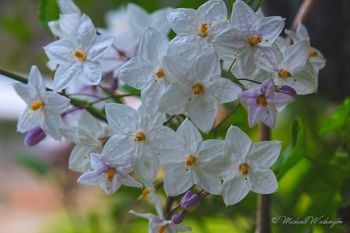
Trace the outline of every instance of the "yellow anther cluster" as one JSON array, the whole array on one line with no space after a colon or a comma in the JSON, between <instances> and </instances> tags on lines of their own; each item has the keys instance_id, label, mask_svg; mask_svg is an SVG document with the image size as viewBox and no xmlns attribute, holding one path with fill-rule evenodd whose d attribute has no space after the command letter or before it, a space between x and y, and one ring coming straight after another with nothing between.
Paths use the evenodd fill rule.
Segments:
<instances>
[{"instance_id":1,"label":"yellow anther cluster","mask_svg":"<svg viewBox=\"0 0 350 233\"><path fill-rule=\"evenodd\" d=\"M198 29L198 33L197 34L202 37L206 37L208 34L208 24L201 24Z\"/></svg>"},{"instance_id":2,"label":"yellow anther cluster","mask_svg":"<svg viewBox=\"0 0 350 233\"><path fill-rule=\"evenodd\" d=\"M262 38L259 36L255 36L248 38L248 41L251 46L255 46L262 42Z\"/></svg>"},{"instance_id":3,"label":"yellow anther cluster","mask_svg":"<svg viewBox=\"0 0 350 233\"><path fill-rule=\"evenodd\" d=\"M201 84L197 83L195 83L192 87L192 91L195 96L198 96L203 93L204 89L204 88Z\"/></svg>"},{"instance_id":4,"label":"yellow anther cluster","mask_svg":"<svg viewBox=\"0 0 350 233\"><path fill-rule=\"evenodd\" d=\"M279 77L284 78L288 78L292 76L290 72L286 70L281 69L278 73Z\"/></svg>"},{"instance_id":5,"label":"yellow anther cluster","mask_svg":"<svg viewBox=\"0 0 350 233\"><path fill-rule=\"evenodd\" d=\"M31 103L30 109L34 111L38 110L42 107L44 103L40 100L35 101L32 105Z\"/></svg>"},{"instance_id":6,"label":"yellow anther cluster","mask_svg":"<svg viewBox=\"0 0 350 233\"><path fill-rule=\"evenodd\" d=\"M265 107L269 104L268 103L265 96L264 95L260 95L258 96L257 96L256 100L256 104L260 105L261 106Z\"/></svg>"},{"instance_id":7,"label":"yellow anther cluster","mask_svg":"<svg viewBox=\"0 0 350 233\"><path fill-rule=\"evenodd\" d=\"M135 135L134 141L140 142L138 141L144 141L146 138L145 134L142 132L137 132Z\"/></svg>"},{"instance_id":8,"label":"yellow anther cluster","mask_svg":"<svg viewBox=\"0 0 350 233\"><path fill-rule=\"evenodd\" d=\"M188 166L192 166L196 161L196 157L192 155L189 155L186 160L186 165Z\"/></svg>"},{"instance_id":9,"label":"yellow anther cluster","mask_svg":"<svg viewBox=\"0 0 350 233\"><path fill-rule=\"evenodd\" d=\"M249 169L249 165L248 167L247 163L242 163L244 164L239 165L239 171L244 175L248 174Z\"/></svg>"},{"instance_id":10,"label":"yellow anther cluster","mask_svg":"<svg viewBox=\"0 0 350 233\"><path fill-rule=\"evenodd\" d=\"M77 50L73 52L73 54L77 59L81 61L85 61L87 57L86 53L85 52L80 50Z\"/></svg>"},{"instance_id":11,"label":"yellow anther cluster","mask_svg":"<svg viewBox=\"0 0 350 233\"><path fill-rule=\"evenodd\" d=\"M157 78L161 78L165 77L165 71L161 68L155 73L157 74L155 74Z\"/></svg>"}]
</instances>

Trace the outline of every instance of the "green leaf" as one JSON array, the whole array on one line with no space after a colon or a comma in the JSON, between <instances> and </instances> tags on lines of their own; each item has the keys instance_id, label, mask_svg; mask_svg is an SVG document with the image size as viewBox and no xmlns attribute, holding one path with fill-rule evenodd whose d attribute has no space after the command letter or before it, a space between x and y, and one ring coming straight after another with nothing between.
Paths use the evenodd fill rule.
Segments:
<instances>
[{"instance_id":1,"label":"green leaf","mask_svg":"<svg viewBox=\"0 0 350 233\"><path fill-rule=\"evenodd\" d=\"M15 157L15 161L20 165L32 171L38 175L41 176L46 176L49 174L50 170L49 166L41 160L35 155L29 154L20 154L16 156Z\"/></svg>"},{"instance_id":2,"label":"green leaf","mask_svg":"<svg viewBox=\"0 0 350 233\"><path fill-rule=\"evenodd\" d=\"M48 22L53 20L57 20L59 17L59 9L56 0L40 0L39 5L39 19L41 23L45 28L49 29Z\"/></svg>"},{"instance_id":3,"label":"green leaf","mask_svg":"<svg viewBox=\"0 0 350 233\"><path fill-rule=\"evenodd\" d=\"M306 152L306 142L304 126L299 118L298 118L294 120L292 127L292 138L293 144L284 151L276 163L273 167L273 170L277 173L277 177L278 179L282 178L284 174L288 171L302 159Z\"/></svg>"},{"instance_id":4,"label":"green leaf","mask_svg":"<svg viewBox=\"0 0 350 233\"><path fill-rule=\"evenodd\" d=\"M327 120L323 126L320 131L320 135L322 136L330 132L342 127L345 122L349 119L350 115L350 98L346 98L343 103L343 104L340 105L332 116Z\"/></svg>"},{"instance_id":5,"label":"green leaf","mask_svg":"<svg viewBox=\"0 0 350 233\"><path fill-rule=\"evenodd\" d=\"M8 17L2 17L0 20L0 27L4 29L18 39L22 41L27 41L31 39L32 37L31 29L30 28L27 23L23 20L18 18Z\"/></svg>"},{"instance_id":6,"label":"green leaf","mask_svg":"<svg viewBox=\"0 0 350 233\"><path fill-rule=\"evenodd\" d=\"M138 89L137 89L125 84L126 85L121 86L123 87L121 88L129 94L131 94L139 96L141 95L141 91Z\"/></svg>"}]
</instances>

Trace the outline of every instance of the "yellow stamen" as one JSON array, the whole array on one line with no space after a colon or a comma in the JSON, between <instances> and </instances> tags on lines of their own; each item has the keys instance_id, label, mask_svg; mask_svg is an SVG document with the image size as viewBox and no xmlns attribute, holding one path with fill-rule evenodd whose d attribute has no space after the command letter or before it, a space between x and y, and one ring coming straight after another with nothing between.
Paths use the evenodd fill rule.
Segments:
<instances>
[{"instance_id":1,"label":"yellow stamen","mask_svg":"<svg viewBox=\"0 0 350 233\"><path fill-rule=\"evenodd\" d=\"M263 95L259 95L256 99L256 104L257 104L261 106L265 107L269 104L268 103L265 96Z\"/></svg>"},{"instance_id":2,"label":"yellow stamen","mask_svg":"<svg viewBox=\"0 0 350 233\"><path fill-rule=\"evenodd\" d=\"M85 52L80 50L77 50L73 52L73 54L77 59L81 61L85 61L87 57L86 53Z\"/></svg>"},{"instance_id":3,"label":"yellow stamen","mask_svg":"<svg viewBox=\"0 0 350 233\"><path fill-rule=\"evenodd\" d=\"M198 32L197 34L202 37L206 37L208 35L207 30L208 32L208 24L201 24L199 28L198 27Z\"/></svg>"},{"instance_id":4,"label":"yellow stamen","mask_svg":"<svg viewBox=\"0 0 350 233\"><path fill-rule=\"evenodd\" d=\"M163 78L165 76L165 72L161 67L156 73L156 77L159 78Z\"/></svg>"},{"instance_id":5,"label":"yellow stamen","mask_svg":"<svg viewBox=\"0 0 350 233\"><path fill-rule=\"evenodd\" d=\"M116 169L112 167L109 167L107 170L107 178L108 182L112 182L113 179L116 172Z\"/></svg>"},{"instance_id":6,"label":"yellow stamen","mask_svg":"<svg viewBox=\"0 0 350 233\"><path fill-rule=\"evenodd\" d=\"M144 197L148 195L149 195L150 192L149 191L147 188L144 188L142 192L142 197Z\"/></svg>"},{"instance_id":7,"label":"yellow stamen","mask_svg":"<svg viewBox=\"0 0 350 233\"><path fill-rule=\"evenodd\" d=\"M318 56L318 54L316 50L310 50L308 56L310 57L314 57Z\"/></svg>"},{"instance_id":8,"label":"yellow stamen","mask_svg":"<svg viewBox=\"0 0 350 233\"><path fill-rule=\"evenodd\" d=\"M192 166L196 161L196 157L192 155L189 155L186 160L186 165L188 166Z\"/></svg>"},{"instance_id":9,"label":"yellow stamen","mask_svg":"<svg viewBox=\"0 0 350 233\"><path fill-rule=\"evenodd\" d=\"M249 38L248 37L248 42L249 42L251 46L255 46L262 42L262 38L259 36L254 36Z\"/></svg>"},{"instance_id":10,"label":"yellow stamen","mask_svg":"<svg viewBox=\"0 0 350 233\"><path fill-rule=\"evenodd\" d=\"M140 131L138 132L137 132L135 136L134 141L144 141L146 137L144 133Z\"/></svg>"},{"instance_id":11,"label":"yellow stamen","mask_svg":"<svg viewBox=\"0 0 350 233\"><path fill-rule=\"evenodd\" d=\"M40 100L35 101L31 106L30 105L31 110L35 111L39 109L43 106L44 103Z\"/></svg>"},{"instance_id":12,"label":"yellow stamen","mask_svg":"<svg viewBox=\"0 0 350 233\"><path fill-rule=\"evenodd\" d=\"M247 163L242 163L244 164L239 165L239 171L244 175L248 174L249 166L248 167Z\"/></svg>"},{"instance_id":13,"label":"yellow stamen","mask_svg":"<svg viewBox=\"0 0 350 233\"><path fill-rule=\"evenodd\" d=\"M197 83L195 83L192 87L192 91L195 96L198 96L203 93L204 89L204 88L201 84Z\"/></svg>"},{"instance_id":14,"label":"yellow stamen","mask_svg":"<svg viewBox=\"0 0 350 233\"><path fill-rule=\"evenodd\" d=\"M166 225L161 225L163 226L159 226L157 229L157 233L164 233L166 229Z\"/></svg>"},{"instance_id":15,"label":"yellow stamen","mask_svg":"<svg viewBox=\"0 0 350 233\"><path fill-rule=\"evenodd\" d=\"M281 69L278 73L279 77L284 78L288 78L292 76L290 72L286 70Z\"/></svg>"}]
</instances>

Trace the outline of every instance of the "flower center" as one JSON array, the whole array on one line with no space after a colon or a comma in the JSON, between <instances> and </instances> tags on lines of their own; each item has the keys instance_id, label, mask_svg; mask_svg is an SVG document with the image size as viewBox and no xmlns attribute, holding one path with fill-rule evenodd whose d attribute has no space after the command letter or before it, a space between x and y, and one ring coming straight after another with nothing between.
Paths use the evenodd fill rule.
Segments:
<instances>
[{"instance_id":1,"label":"flower center","mask_svg":"<svg viewBox=\"0 0 350 233\"><path fill-rule=\"evenodd\" d=\"M268 103L265 96L264 95L261 95L257 96L256 100L256 104L261 106L265 107L269 104Z\"/></svg>"},{"instance_id":2,"label":"flower center","mask_svg":"<svg viewBox=\"0 0 350 233\"><path fill-rule=\"evenodd\" d=\"M108 182L112 182L113 179L116 172L116 169L112 167L109 167L107 170L107 178Z\"/></svg>"},{"instance_id":3,"label":"flower center","mask_svg":"<svg viewBox=\"0 0 350 233\"><path fill-rule=\"evenodd\" d=\"M203 85L199 84L200 83L195 83L192 87L192 91L195 96L198 96L203 93L204 89Z\"/></svg>"},{"instance_id":4,"label":"flower center","mask_svg":"<svg viewBox=\"0 0 350 233\"><path fill-rule=\"evenodd\" d=\"M77 59L81 61L85 61L87 57L86 53L85 52L80 50L77 50L73 52L73 54Z\"/></svg>"},{"instance_id":5,"label":"flower center","mask_svg":"<svg viewBox=\"0 0 350 233\"><path fill-rule=\"evenodd\" d=\"M146 137L144 133L140 131L136 133L134 140L135 141L139 142L140 141L144 141Z\"/></svg>"},{"instance_id":6,"label":"flower center","mask_svg":"<svg viewBox=\"0 0 350 233\"><path fill-rule=\"evenodd\" d=\"M244 164L239 165L239 171L244 175L248 174L249 169L249 165L248 167L247 163L242 163Z\"/></svg>"},{"instance_id":7,"label":"flower center","mask_svg":"<svg viewBox=\"0 0 350 233\"><path fill-rule=\"evenodd\" d=\"M318 56L318 54L316 50L310 50L308 56L310 57L314 57Z\"/></svg>"},{"instance_id":8,"label":"flower center","mask_svg":"<svg viewBox=\"0 0 350 233\"><path fill-rule=\"evenodd\" d=\"M159 226L157 229L157 233L164 233L166 229L167 226L165 225L161 225L163 226Z\"/></svg>"},{"instance_id":9,"label":"flower center","mask_svg":"<svg viewBox=\"0 0 350 233\"><path fill-rule=\"evenodd\" d=\"M284 78L288 78L292 76L290 72L286 70L281 69L278 73L279 77Z\"/></svg>"},{"instance_id":10,"label":"flower center","mask_svg":"<svg viewBox=\"0 0 350 233\"><path fill-rule=\"evenodd\" d=\"M192 166L196 161L196 157L192 155L189 155L186 160L186 165L188 166Z\"/></svg>"},{"instance_id":11,"label":"flower center","mask_svg":"<svg viewBox=\"0 0 350 233\"><path fill-rule=\"evenodd\" d=\"M144 188L142 192L142 197L144 197L148 195L149 195L150 192L149 191L147 188Z\"/></svg>"},{"instance_id":12,"label":"flower center","mask_svg":"<svg viewBox=\"0 0 350 233\"><path fill-rule=\"evenodd\" d=\"M156 77L160 79L165 77L165 72L161 67L156 73L156 75L155 73Z\"/></svg>"},{"instance_id":13,"label":"flower center","mask_svg":"<svg viewBox=\"0 0 350 233\"><path fill-rule=\"evenodd\" d=\"M208 24L201 24L198 29L198 36L205 37L209 34L207 32L208 30Z\"/></svg>"},{"instance_id":14,"label":"flower center","mask_svg":"<svg viewBox=\"0 0 350 233\"><path fill-rule=\"evenodd\" d=\"M262 38L259 36L251 36L253 37L249 37L248 40L248 41L251 46L255 46L262 42Z\"/></svg>"},{"instance_id":15,"label":"flower center","mask_svg":"<svg viewBox=\"0 0 350 233\"><path fill-rule=\"evenodd\" d=\"M35 101L32 105L31 103L30 109L34 111L35 111L41 108L43 105L44 104L43 101L39 100Z\"/></svg>"}]
</instances>

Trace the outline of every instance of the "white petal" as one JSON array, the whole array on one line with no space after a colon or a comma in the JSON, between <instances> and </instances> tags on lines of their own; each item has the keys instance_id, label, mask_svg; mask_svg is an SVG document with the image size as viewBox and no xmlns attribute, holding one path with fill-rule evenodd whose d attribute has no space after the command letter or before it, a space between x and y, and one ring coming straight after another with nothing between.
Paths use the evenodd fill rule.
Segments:
<instances>
[{"instance_id":1,"label":"white petal","mask_svg":"<svg viewBox=\"0 0 350 233\"><path fill-rule=\"evenodd\" d=\"M216 101L213 97L209 96L207 97L195 97L190 100L192 101L188 101L186 105L186 113L187 111L189 117L196 126L204 132L208 132L212 127L214 122L217 110L217 105Z\"/></svg>"},{"instance_id":2,"label":"white petal","mask_svg":"<svg viewBox=\"0 0 350 233\"><path fill-rule=\"evenodd\" d=\"M135 128L136 128L137 119L136 110L135 110L128 106L120 104L116 104L112 103L114 104L106 104L105 107L106 115L109 126L113 132L118 133L118 131L127 132L131 131L129 130Z\"/></svg>"},{"instance_id":3,"label":"white petal","mask_svg":"<svg viewBox=\"0 0 350 233\"><path fill-rule=\"evenodd\" d=\"M113 38L108 38L101 35L99 35L93 43L88 52L88 59L91 60L95 60L99 58L102 55L107 52L107 51L111 46L113 42Z\"/></svg>"},{"instance_id":4,"label":"white petal","mask_svg":"<svg viewBox=\"0 0 350 233\"><path fill-rule=\"evenodd\" d=\"M290 86L294 88L296 91L298 95L305 95L313 93L317 91L318 81L318 79L315 73L307 67L306 68L293 74L291 78L294 79L291 85Z\"/></svg>"},{"instance_id":5,"label":"white petal","mask_svg":"<svg viewBox=\"0 0 350 233\"><path fill-rule=\"evenodd\" d=\"M102 151L101 153L108 161L115 162L119 164L130 164L135 155L136 147L133 143L132 138L128 135L117 134L110 137L104 146Z\"/></svg>"},{"instance_id":6,"label":"white petal","mask_svg":"<svg viewBox=\"0 0 350 233\"><path fill-rule=\"evenodd\" d=\"M185 163L181 164L177 164L172 166L167 167L166 172L164 179L164 187L165 191L168 196L176 196L185 192L190 189L193 185L192 179L191 178L191 174L189 170L185 165Z\"/></svg>"},{"instance_id":7,"label":"white petal","mask_svg":"<svg viewBox=\"0 0 350 233\"><path fill-rule=\"evenodd\" d=\"M154 80L154 76L156 72L155 69L154 65L148 62L143 61L140 57L134 57L122 66L120 70L119 77L122 81L133 87L140 89L143 89L149 86Z\"/></svg>"},{"instance_id":8,"label":"white petal","mask_svg":"<svg viewBox=\"0 0 350 233\"><path fill-rule=\"evenodd\" d=\"M242 130L235 126L231 126L228 130L225 139L225 152L231 153L232 154L237 157L241 158L241 160L245 160L246 157L251 148L252 144L252 142L248 136Z\"/></svg>"},{"instance_id":9,"label":"white petal","mask_svg":"<svg viewBox=\"0 0 350 233\"><path fill-rule=\"evenodd\" d=\"M192 177L195 184L199 186L199 187L212 194L220 194L222 190L222 187L221 180L218 178L208 174L201 168L197 166L196 166L192 168Z\"/></svg>"},{"instance_id":10,"label":"white petal","mask_svg":"<svg viewBox=\"0 0 350 233\"><path fill-rule=\"evenodd\" d=\"M15 83L14 86L13 86L17 94L24 100L27 105L31 105L33 103L38 100L38 96L33 87L22 83Z\"/></svg>"},{"instance_id":11,"label":"white petal","mask_svg":"<svg viewBox=\"0 0 350 233\"><path fill-rule=\"evenodd\" d=\"M183 8L179 9L175 9L169 12L167 16L168 21L170 26L174 31L177 35L182 36L194 34L196 34L198 30L199 20L196 10L192 9L186 9Z\"/></svg>"},{"instance_id":12,"label":"white petal","mask_svg":"<svg viewBox=\"0 0 350 233\"><path fill-rule=\"evenodd\" d=\"M61 136L60 125L62 120L60 115L57 111L53 111L53 110L48 109L44 111L44 123L43 128L46 133L55 139L58 140L60 139L62 135Z\"/></svg>"},{"instance_id":13,"label":"white petal","mask_svg":"<svg viewBox=\"0 0 350 233\"><path fill-rule=\"evenodd\" d=\"M247 157L248 163L253 163L255 167L256 166L260 168L270 168L272 165L277 159L281 150L281 143L278 141L267 141L265 142L260 142L253 144L251 149Z\"/></svg>"},{"instance_id":14,"label":"white petal","mask_svg":"<svg viewBox=\"0 0 350 233\"><path fill-rule=\"evenodd\" d=\"M186 148L192 153L196 153L199 149L203 141L201 134L191 121L187 118L186 118L178 128L176 133L182 138L185 143L185 148Z\"/></svg>"},{"instance_id":15,"label":"white petal","mask_svg":"<svg viewBox=\"0 0 350 233\"><path fill-rule=\"evenodd\" d=\"M156 62L160 62L162 57L166 54L168 45L168 40L166 36L158 31L152 28L147 28L144 33L141 40L140 45L139 53L141 57L144 61Z\"/></svg>"},{"instance_id":16,"label":"white petal","mask_svg":"<svg viewBox=\"0 0 350 233\"><path fill-rule=\"evenodd\" d=\"M167 15L171 9L172 8L163 8L151 14L150 17L149 26L153 28L158 30L160 32L165 35L169 32L170 28L170 27L167 21Z\"/></svg>"},{"instance_id":17,"label":"white petal","mask_svg":"<svg viewBox=\"0 0 350 233\"><path fill-rule=\"evenodd\" d=\"M278 37L282 31L284 26L284 19L278 16L272 16L270 17L262 17L259 27L258 31L259 33L262 37L263 41L262 40L261 45L266 46L271 46L273 43Z\"/></svg>"},{"instance_id":18,"label":"white petal","mask_svg":"<svg viewBox=\"0 0 350 233\"><path fill-rule=\"evenodd\" d=\"M216 79L221 76L221 69L219 59L216 53L213 49L207 49L203 52L196 58L192 68L194 71L192 74L187 77L190 81L194 82L198 81L198 79L203 82L205 82L205 80L209 80Z\"/></svg>"},{"instance_id":19,"label":"white petal","mask_svg":"<svg viewBox=\"0 0 350 233\"><path fill-rule=\"evenodd\" d=\"M32 66L30 72L28 81L30 85L32 85L35 89L38 95L42 98L44 97L46 90L46 86L41 74L37 66Z\"/></svg>"},{"instance_id":20,"label":"white petal","mask_svg":"<svg viewBox=\"0 0 350 233\"><path fill-rule=\"evenodd\" d=\"M137 31L143 31L148 23L149 23L149 17L147 13L147 12L137 5L132 3L129 3L127 6L127 19L131 22L129 22L132 27L136 28Z\"/></svg>"},{"instance_id":21,"label":"white petal","mask_svg":"<svg viewBox=\"0 0 350 233\"><path fill-rule=\"evenodd\" d=\"M247 31L253 30L258 21L258 17L254 11L247 4L240 0L239 0L234 3L232 13L231 20L234 27L244 32L249 32Z\"/></svg>"},{"instance_id":22,"label":"white petal","mask_svg":"<svg viewBox=\"0 0 350 233\"><path fill-rule=\"evenodd\" d=\"M153 80L149 86L144 89L143 90L141 93L141 99L142 105L148 106L147 107L147 108L156 110L158 109L159 101L167 89L168 85L166 81L164 80L154 80L154 77Z\"/></svg>"},{"instance_id":23,"label":"white petal","mask_svg":"<svg viewBox=\"0 0 350 233\"><path fill-rule=\"evenodd\" d=\"M142 188L142 184L138 182L132 177L130 175L126 174L125 175L123 174L124 175L119 175L117 179L119 178L122 184L125 185L132 187Z\"/></svg>"},{"instance_id":24,"label":"white petal","mask_svg":"<svg viewBox=\"0 0 350 233\"><path fill-rule=\"evenodd\" d=\"M227 9L224 1L220 0L212 0L208 1L199 7L197 11L202 20L207 20L207 22L205 23L215 24L226 21L227 19Z\"/></svg>"},{"instance_id":25,"label":"white petal","mask_svg":"<svg viewBox=\"0 0 350 233\"><path fill-rule=\"evenodd\" d=\"M106 166L102 159L102 156L98 154L94 154L94 153L90 155L90 162L91 168L95 170L99 170L105 168Z\"/></svg>"},{"instance_id":26,"label":"white petal","mask_svg":"<svg viewBox=\"0 0 350 233\"><path fill-rule=\"evenodd\" d=\"M260 68L270 71L274 71L278 70L278 67L282 60L283 60L283 56L281 52L278 47L279 46L273 46L271 47L259 47L258 52L259 62Z\"/></svg>"},{"instance_id":27,"label":"white petal","mask_svg":"<svg viewBox=\"0 0 350 233\"><path fill-rule=\"evenodd\" d=\"M27 108L19 117L17 124L17 131L24 133L38 126L41 126L43 119L43 112L42 114L41 110L33 111Z\"/></svg>"},{"instance_id":28,"label":"white petal","mask_svg":"<svg viewBox=\"0 0 350 233\"><path fill-rule=\"evenodd\" d=\"M278 186L278 183L275 174L269 169L265 169L267 170L259 170L255 171L250 174L250 178L252 185L252 191L261 194L270 194L276 191Z\"/></svg>"},{"instance_id":29,"label":"white petal","mask_svg":"<svg viewBox=\"0 0 350 233\"><path fill-rule=\"evenodd\" d=\"M59 66L57 70L56 71L55 76L53 82L53 87L54 91L59 91L66 88L67 87L75 80L76 80L82 71L82 66L81 68L80 64L73 64L69 66Z\"/></svg>"},{"instance_id":30,"label":"white petal","mask_svg":"<svg viewBox=\"0 0 350 233\"><path fill-rule=\"evenodd\" d=\"M73 149L70 155L69 160L69 169L74 171L81 172L85 172L89 170L90 168L90 153L95 152L99 152L95 150L94 151L94 147L89 147L86 145L76 145Z\"/></svg>"},{"instance_id":31,"label":"white petal","mask_svg":"<svg viewBox=\"0 0 350 233\"><path fill-rule=\"evenodd\" d=\"M109 181L105 172L100 178L98 181L98 182L100 186L104 191L106 193L109 195L110 195L117 191L121 185L121 181L120 183L119 180L115 174L112 180L113 181Z\"/></svg>"},{"instance_id":32,"label":"white petal","mask_svg":"<svg viewBox=\"0 0 350 233\"><path fill-rule=\"evenodd\" d=\"M154 181L158 172L159 168L159 160L157 156L149 149L145 148L142 155L137 157L137 158L134 165L134 170L137 176L139 176L142 181L146 184L151 185Z\"/></svg>"},{"instance_id":33,"label":"white petal","mask_svg":"<svg viewBox=\"0 0 350 233\"><path fill-rule=\"evenodd\" d=\"M219 103L225 103L230 102L237 99L239 94L242 92L241 88L228 79L222 78L218 78L220 79L216 79L210 87L210 91L216 98Z\"/></svg>"},{"instance_id":34,"label":"white petal","mask_svg":"<svg viewBox=\"0 0 350 233\"><path fill-rule=\"evenodd\" d=\"M87 15L83 15L81 19L81 21L77 29L76 34L77 39L78 43L83 50L87 50L91 45L91 44L95 39L97 36L96 30L91 19Z\"/></svg>"},{"instance_id":35,"label":"white petal","mask_svg":"<svg viewBox=\"0 0 350 233\"><path fill-rule=\"evenodd\" d=\"M223 182L223 190L222 194L226 205L233 205L239 202L248 194L252 187L252 185L250 181L247 177L240 175L241 176L237 176L232 179Z\"/></svg>"},{"instance_id":36,"label":"white petal","mask_svg":"<svg viewBox=\"0 0 350 233\"><path fill-rule=\"evenodd\" d=\"M245 75L249 75L253 74L257 67L256 66L255 49L253 48L247 47L237 58L236 64L237 62L237 64L240 69L241 73Z\"/></svg>"},{"instance_id":37,"label":"white petal","mask_svg":"<svg viewBox=\"0 0 350 233\"><path fill-rule=\"evenodd\" d=\"M151 142L151 146L153 151L157 153L161 156L164 154L168 155L166 156L171 156L171 154L178 154L179 152L183 147L183 142L179 136L171 129L167 127L163 126L151 132L149 135Z\"/></svg>"},{"instance_id":38,"label":"white petal","mask_svg":"<svg viewBox=\"0 0 350 233\"><path fill-rule=\"evenodd\" d=\"M301 41L296 43L295 43L286 49L284 63L286 67L289 71L293 71L294 70L302 67L305 66L308 56L308 43L305 41Z\"/></svg>"},{"instance_id":39,"label":"white petal","mask_svg":"<svg viewBox=\"0 0 350 233\"><path fill-rule=\"evenodd\" d=\"M69 106L70 101L68 98L51 91L46 93L45 103L44 108L47 109L51 109L61 113L66 110Z\"/></svg>"},{"instance_id":40,"label":"white petal","mask_svg":"<svg viewBox=\"0 0 350 233\"><path fill-rule=\"evenodd\" d=\"M45 52L49 58L51 62L54 62L61 65L65 65L70 64L70 63L75 61L75 59L72 53L73 52L77 49L70 40L66 39L62 39L55 41L44 47Z\"/></svg>"},{"instance_id":41,"label":"white petal","mask_svg":"<svg viewBox=\"0 0 350 233\"><path fill-rule=\"evenodd\" d=\"M91 85L97 85L101 82L102 76L102 72L100 64L98 62L90 61L85 61L83 67L83 72L84 74L78 76L78 77L81 81L82 82Z\"/></svg>"},{"instance_id":42,"label":"white petal","mask_svg":"<svg viewBox=\"0 0 350 233\"><path fill-rule=\"evenodd\" d=\"M187 101L192 95L192 93L191 88L177 84L171 84L165 93L164 93L159 102L159 111L174 115L175 114L180 114L184 113L185 109L185 105Z\"/></svg>"},{"instance_id":43,"label":"white petal","mask_svg":"<svg viewBox=\"0 0 350 233\"><path fill-rule=\"evenodd\" d=\"M78 183L88 185L94 185L98 183L98 179L99 180L101 175L100 174L98 171L91 171L83 174L78 178Z\"/></svg>"}]
</instances>

